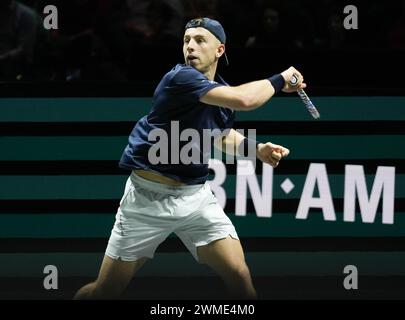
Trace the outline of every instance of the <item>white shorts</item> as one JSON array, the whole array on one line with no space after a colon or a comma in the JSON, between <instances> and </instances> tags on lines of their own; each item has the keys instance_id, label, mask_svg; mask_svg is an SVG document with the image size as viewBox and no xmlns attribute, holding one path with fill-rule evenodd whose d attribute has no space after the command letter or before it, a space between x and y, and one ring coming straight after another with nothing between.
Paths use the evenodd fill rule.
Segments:
<instances>
[{"instance_id":1,"label":"white shorts","mask_svg":"<svg viewBox=\"0 0 405 320\"><path fill-rule=\"evenodd\" d=\"M198 262L197 247L205 245L213 241L231 236L232 238L239 239L232 223L223 210L212 193L208 183L201 185L171 186L150 181L132 173L127 181L124 194L121 200L106 251L106 255L114 259L120 259L124 261L134 261L144 257L153 258L156 248L173 232L179 237Z\"/></svg>"}]
</instances>

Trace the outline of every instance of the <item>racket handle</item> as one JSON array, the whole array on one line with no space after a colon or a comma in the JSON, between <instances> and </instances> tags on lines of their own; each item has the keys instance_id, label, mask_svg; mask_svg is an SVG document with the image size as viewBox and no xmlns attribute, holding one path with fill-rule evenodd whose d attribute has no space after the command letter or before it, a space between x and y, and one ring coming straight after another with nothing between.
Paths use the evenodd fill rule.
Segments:
<instances>
[{"instance_id":1,"label":"racket handle","mask_svg":"<svg viewBox=\"0 0 405 320\"><path fill-rule=\"evenodd\" d=\"M297 89L297 94L298 94L301 100L304 104L308 111L314 119L316 119L320 118L320 115L318 111L315 106L310 99L303 89L299 89L298 91ZM291 79L290 81L290 85L292 86L296 86L298 83L298 76L294 74Z\"/></svg>"}]
</instances>

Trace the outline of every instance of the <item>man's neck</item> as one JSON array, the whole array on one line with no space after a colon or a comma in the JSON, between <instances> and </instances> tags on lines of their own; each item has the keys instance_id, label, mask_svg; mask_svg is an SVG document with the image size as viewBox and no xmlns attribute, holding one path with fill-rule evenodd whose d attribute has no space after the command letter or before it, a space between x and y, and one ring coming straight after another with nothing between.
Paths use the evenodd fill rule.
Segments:
<instances>
[{"instance_id":1,"label":"man's neck","mask_svg":"<svg viewBox=\"0 0 405 320\"><path fill-rule=\"evenodd\" d=\"M215 79L216 69L217 71L217 63L216 63L212 65L208 71L203 74L206 76L210 81L211 79L211 81Z\"/></svg>"}]
</instances>

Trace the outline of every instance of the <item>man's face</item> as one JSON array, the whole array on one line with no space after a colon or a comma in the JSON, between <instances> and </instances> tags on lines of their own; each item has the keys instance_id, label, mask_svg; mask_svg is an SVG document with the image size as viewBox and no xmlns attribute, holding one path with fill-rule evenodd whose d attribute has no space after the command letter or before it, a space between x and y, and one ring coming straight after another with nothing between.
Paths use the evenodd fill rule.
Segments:
<instances>
[{"instance_id":1,"label":"man's face","mask_svg":"<svg viewBox=\"0 0 405 320\"><path fill-rule=\"evenodd\" d=\"M185 31L184 37L183 48L183 52L186 64L191 66L203 73L209 70L209 69L219 58L221 54L224 50L224 46L212 33L205 29L201 27L195 28L190 28Z\"/></svg>"}]
</instances>

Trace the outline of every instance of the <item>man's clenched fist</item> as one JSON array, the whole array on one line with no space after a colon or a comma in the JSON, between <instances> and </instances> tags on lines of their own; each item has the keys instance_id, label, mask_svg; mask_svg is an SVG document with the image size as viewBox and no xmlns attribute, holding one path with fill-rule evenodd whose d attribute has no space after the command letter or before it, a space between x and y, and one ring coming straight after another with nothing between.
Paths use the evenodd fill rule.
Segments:
<instances>
[{"instance_id":1,"label":"man's clenched fist","mask_svg":"<svg viewBox=\"0 0 405 320\"><path fill-rule=\"evenodd\" d=\"M279 163L280 160L288 155L290 151L286 148L285 147L268 142L266 143L261 143L258 145L257 152L257 158L259 158L262 162L270 164L273 168L277 167Z\"/></svg>"}]
</instances>

